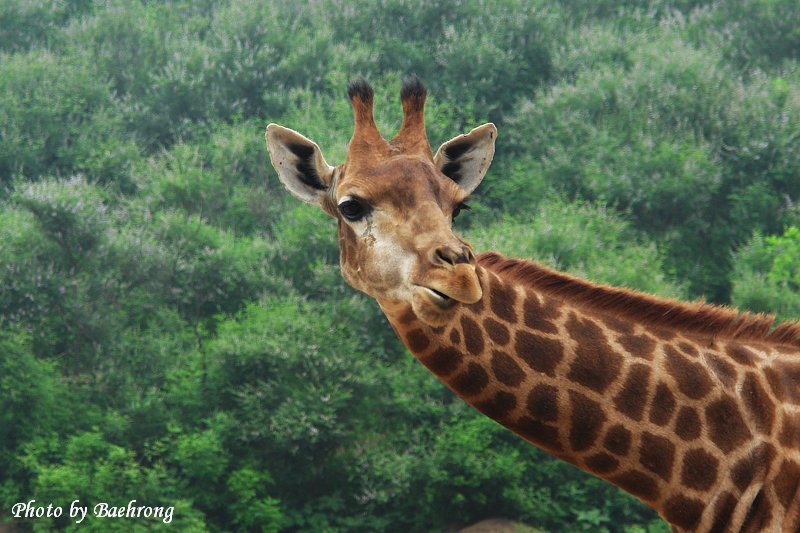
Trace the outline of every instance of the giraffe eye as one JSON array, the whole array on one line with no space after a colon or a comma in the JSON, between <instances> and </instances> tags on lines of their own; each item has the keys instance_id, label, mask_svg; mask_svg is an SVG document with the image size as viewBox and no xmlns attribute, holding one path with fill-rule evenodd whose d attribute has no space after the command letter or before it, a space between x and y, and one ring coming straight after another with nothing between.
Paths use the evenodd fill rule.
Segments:
<instances>
[{"instance_id":1,"label":"giraffe eye","mask_svg":"<svg viewBox=\"0 0 800 533\"><path fill-rule=\"evenodd\" d=\"M370 209L368 205L362 201L355 198L347 197L337 205L338 209L344 218L352 222L360 220L370 212Z\"/></svg>"},{"instance_id":2,"label":"giraffe eye","mask_svg":"<svg viewBox=\"0 0 800 533\"><path fill-rule=\"evenodd\" d=\"M470 210L471 208L470 206L463 202L459 204L458 204L453 211L451 217L453 220L459 215L462 210Z\"/></svg>"}]
</instances>

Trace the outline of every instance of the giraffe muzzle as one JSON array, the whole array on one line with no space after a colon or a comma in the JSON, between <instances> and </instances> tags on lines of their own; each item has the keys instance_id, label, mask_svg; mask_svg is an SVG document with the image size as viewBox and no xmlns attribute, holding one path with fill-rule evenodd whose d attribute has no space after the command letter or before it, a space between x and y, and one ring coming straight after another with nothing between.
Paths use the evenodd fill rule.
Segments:
<instances>
[{"instance_id":1,"label":"giraffe muzzle","mask_svg":"<svg viewBox=\"0 0 800 533\"><path fill-rule=\"evenodd\" d=\"M483 292L474 265L467 263L459 263L446 271L441 271L422 282L416 284L416 292L427 301L441 309L449 309L457 303L472 304L482 299Z\"/></svg>"}]
</instances>

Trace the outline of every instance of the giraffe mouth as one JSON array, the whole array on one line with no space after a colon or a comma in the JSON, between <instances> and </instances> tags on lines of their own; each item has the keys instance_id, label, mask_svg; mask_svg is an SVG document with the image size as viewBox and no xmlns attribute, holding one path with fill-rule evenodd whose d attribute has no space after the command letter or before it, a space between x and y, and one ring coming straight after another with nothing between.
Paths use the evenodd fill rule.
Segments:
<instances>
[{"instance_id":1,"label":"giraffe mouth","mask_svg":"<svg viewBox=\"0 0 800 533\"><path fill-rule=\"evenodd\" d=\"M411 301L412 307L417 316L423 321L434 327L444 325L452 318L457 304L473 304L482 298L482 289L476 271L472 265L460 264L455 267L457 276L449 276L444 279L429 279L417 284L413 284L413 295ZM438 278L435 274L429 277Z\"/></svg>"},{"instance_id":2,"label":"giraffe mouth","mask_svg":"<svg viewBox=\"0 0 800 533\"><path fill-rule=\"evenodd\" d=\"M457 264L450 272L443 269L430 271L416 283L412 282L412 307L419 318L433 326L442 325L452 318L457 304L472 304L482 299L482 288L475 267L469 264Z\"/></svg>"},{"instance_id":3,"label":"giraffe mouth","mask_svg":"<svg viewBox=\"0 0 800 533\"><path fill-rule=\"evenodd\" d=\"M440 308L444 309L448 309L455 305L457 301L449 296L433 288L423 286L419 286L419 288L428 301Z\"/></svg>"}]
</instances>

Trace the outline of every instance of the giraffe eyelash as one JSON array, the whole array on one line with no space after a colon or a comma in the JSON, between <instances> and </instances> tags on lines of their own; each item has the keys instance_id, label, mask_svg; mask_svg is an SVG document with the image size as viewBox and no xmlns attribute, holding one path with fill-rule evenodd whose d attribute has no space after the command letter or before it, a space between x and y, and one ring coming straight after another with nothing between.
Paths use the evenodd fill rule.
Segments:
<instances>
[{"instance_id":1,"label":"giraffe eyelash","mask_svg":"<svg viewBox=\"0 0 800 533\"><path fill-rule=\"evenodd\" d=\"M451 216L451 219L455 219L461 211L467 211L473 209L465 202L460 202L454 209Z\"/></svg>"}]
</instances>

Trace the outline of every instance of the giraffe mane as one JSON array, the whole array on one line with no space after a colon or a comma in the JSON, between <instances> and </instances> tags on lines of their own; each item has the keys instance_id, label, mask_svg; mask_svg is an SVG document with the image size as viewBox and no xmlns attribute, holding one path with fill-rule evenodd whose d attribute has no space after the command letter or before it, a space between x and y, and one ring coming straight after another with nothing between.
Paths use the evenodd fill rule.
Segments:
<instances>
[{"instance_id":1,"label":"giraffe mane","mask_svg":"<svg viewBox=\"0 0 800 533\"><path fill-rule=\"evenodd\" d=\"M717 305L702 303L686 303L671 299L661 298L628 289L601 285L550 269L532 261L506 258L494 252L481 253L477 258L480 265L495 273L568 301L576 301L596 309L659 327L688 332L746 340L751 340L800 347L800 322L788 321L777 324L773 315L751 313Z\"/></svg>"}]
</instances>

